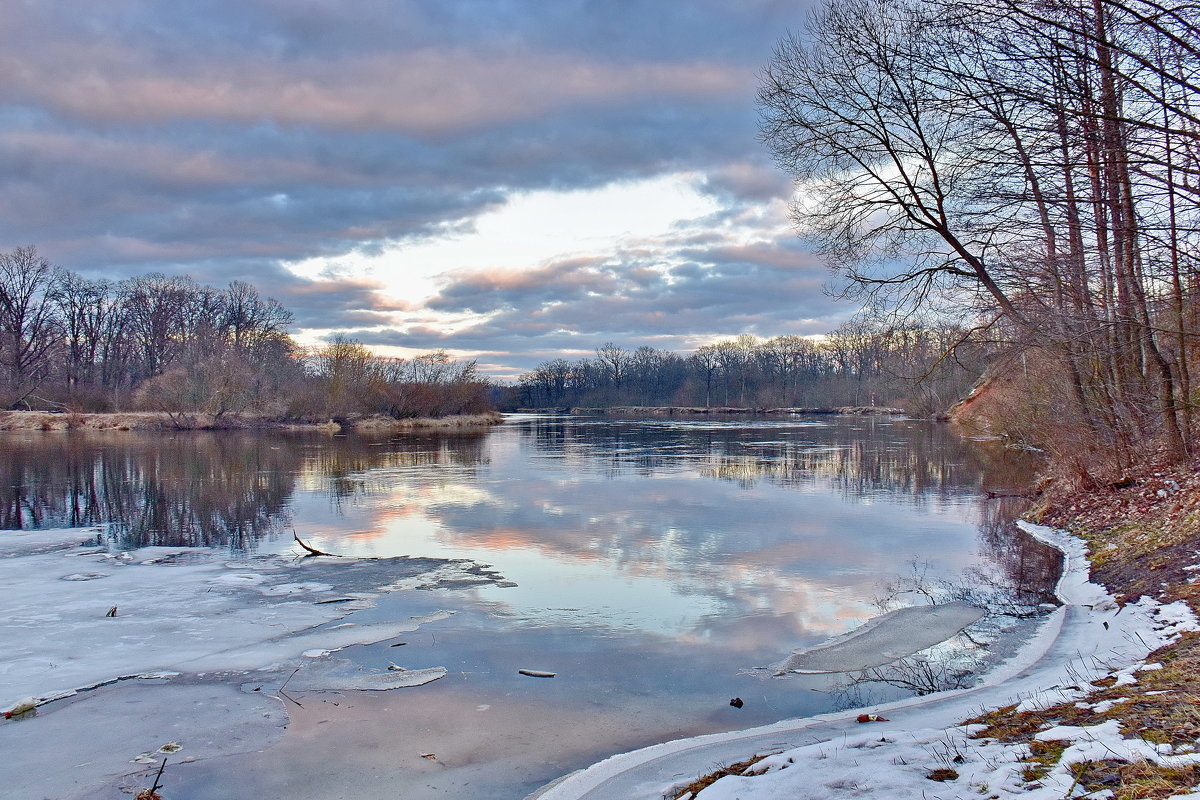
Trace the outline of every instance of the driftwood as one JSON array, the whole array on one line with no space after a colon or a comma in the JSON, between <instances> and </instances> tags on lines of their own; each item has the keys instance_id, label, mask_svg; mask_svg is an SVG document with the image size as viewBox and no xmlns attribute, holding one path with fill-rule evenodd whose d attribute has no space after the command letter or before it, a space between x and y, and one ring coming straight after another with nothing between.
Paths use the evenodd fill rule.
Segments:
<instances>
[{"instance_id":1,"label":"driftwood","mask_svg":"<svg viewBox=\"0 0 1200 800\"><path fill-rule=\"evenodd\" d=\"M278 690L279 694L289 700L302 709L303 705L293 698L284 691L285 687L300 669L298 666L282 684Z\"/></svg>"},{"instance_id":2,"label":"driftwood","mask_svg":"<svg viewBox=\"0 0 1200 800\"><path fill-rule=\"evenodd\" d=\"M167 759L164 757L151 787L141 792L136 796L135 800L161 800L161 796L157 790L162 787L161 778L166 765Z\"/></svg>"},{"instance_id":3,"label":"driftwood","mask_svg":"<svg viewBox=\"0 0 1200 800\"><path fill-rule=\"evenodd\" d=\"M294 539L306 552L305 557L310 556L320 556L341 557L335 554L324 552L312 547L301 540L298 536L295 531L293 531Z\"/></svg>"},{"instance_id":4,"label":"driftwood","mask_svg":"<svg viewBox=\"0 0 1200 800\"><path fill-rule=\"evenodd\" d=\"M518 673L525 676L541 678L551 678L555 677L556 673L548 671L528 669L519 669Z\"/></svg>"}]
</instances>

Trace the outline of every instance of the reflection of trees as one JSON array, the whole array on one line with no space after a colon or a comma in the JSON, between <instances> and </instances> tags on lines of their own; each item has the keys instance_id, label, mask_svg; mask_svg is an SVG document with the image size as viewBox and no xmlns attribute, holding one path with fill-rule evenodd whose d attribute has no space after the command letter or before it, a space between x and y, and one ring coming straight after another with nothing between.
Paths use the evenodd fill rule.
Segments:
<instances>
[{"instance_id":1,"label":"reflection of trees","mask_svg":"<svg viewBox=\"0 0 1200 800\"><path fill-rule=\"evenodd\" d=\"M359 494L378 494L394 489L397 473L418 475L424 480L439 480L443 482L474 481L479 466L488 462L485 446L488 431L449 431L408 435L394 440L374 441L353 437L335 437L332 445L309 449L304 456L302 470L306 475L317 476L326 482L324 487L336 505Z\"/></svg>"},{"instance_id":2,"label":"reflection of trees","mask_svg":"<svg viewBox=\"0 0 1200 800\"><path fill-rule=\"evenodd\" d=\"M102 435L37 437L5 442L4 485L0 487L0 528L71 527L107 523L122 546L168 545L177 546L229 545L240 549L281 528L286 503L293 490L297 452L285 442L251 435L199 433L183 436Z\"/></svg>"},{"instance_id":3,"label":"reflection of trees","mask_svg":"<svg viewBox=\"0 0 1200 800\"><path fill-rule=\"evenodd\" d=\"M540 458L557 461L557 468L612 477L643 475L669 476L695 473L748 488L760 482L800 489L813 486L822 494L832 489L849 500L881 496L887 503L979 503L981 546L988 570L973 577L995 587L1011 587L1018 602L1035 605L1046 599L1058 575L1058 554L1021 533L1012 524L1024 501L1015 497L988 497L988 492L1007 494L1026 490L1036 468L1029 455L962 440L947 426L916 421L879 424L870 419L822 419L823 425L773 426L749 419L745 426L648 420L634 422L571 418L541 418L522 423L521 436ZM796 538L787 519L775 524L736 526L736 532L688 516L687 510L701 500L677 488L672 498L679 508L650 497L656 490L639 493L643 484L630 483L623 498L636 513L628 518L609 513L599 524L583 516L561 530L538 531L538 541L579 557L595 557L595 541L621 553L627 566L641 558L645 569L660 568L664 554L677 554L693 576L711 557L694 558L707 552L736 553L765 553ZM729 577L729 558L721 558L714 581ZM669 547L661 538L661 530L671 530ZM523 517L511 527L537 524Z\"/></svg>"},{"instance_id":4,"label":"reflection of trees","mask_svg":"<svg viewBox=\"0 0 1200 800\"><path fill-rule=\"evenodd\" d=\"M483 461L482 435L418 436L395 442L374 442L357 438L282 437L223 432L168 436L135 434L63 436L59 434L6 439L0 467L0 529L75 527L108 523L120 545L127 547L151 545L252 547L258 539L281 532L289 522L288 506L299 476L327 480L325 487L335 498L354 493L366 476L380 475L380 468L422 469L434 465L472 465Z\"/></svg>"},{"instance_id":5,"label":"reflection of trees","mask_svg":"<svg viewBox=\"0 0 1200 800\"><path fill-rule=\"evenodd\" d=\"M710 477L748 487L763 481L792 488L822 482L834 484L845 497L858 498L882 492L898 496L951 498L965 491L1010 485L1001 472L1012 467L1005 459L984 454L943 425L902 421L881 425L870 419L832 420L827 425L797 427L758 427L716 426L699 428L673 423L644 422L632 423L582 421L566 419L537 419L529 422L521 431L540 453L570 463L603 463L610 476L694 469Z\"/></svg>"},{"instance_id":6,"label":"reflection of trees","mask_svg":"<svg viewBox=\"0 0 1200 800\"><path fill-rule=\"evenodd\" d=\"M555 418L537 418L522 424L520 431L522 438L532 443L539 456L555 459L568 469L574 467L583 472L593 472L599 469L612 478L625 474L650 475L660 470L680 467L676 459L667 457L668 451L695 447L702 433L693 429L682 430L673 426L646 424L626 424Z\"/></svg>"},{"instance_id":7,"label":"reflection of trees","mask_svg":"<svg viewBox=\"0 0 1200 800\"><path fill-rule=\"evenodd\" d=\"M1062 569L1062 552L1026 534L1016 526L1015 519L1028 508L1029 500L1018 497L1003 497L983 501L980 528L980 540L984 554L1001 572L1002 580L1022 602L1032 605L1041 602L1054 601L1053 591Z\"/></svg>"}]
</instances>

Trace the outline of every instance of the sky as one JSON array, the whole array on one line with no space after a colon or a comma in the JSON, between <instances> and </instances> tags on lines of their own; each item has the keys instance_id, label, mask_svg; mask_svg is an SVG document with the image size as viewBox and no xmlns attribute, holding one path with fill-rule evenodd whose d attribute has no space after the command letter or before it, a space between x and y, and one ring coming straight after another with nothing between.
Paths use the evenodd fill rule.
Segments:
<instances>
[{"instance_id":1,"label":"sky","mask_svg":"<svg viewBox=\"0 0 1200 800\"><path fill-rule=\"evenodd\" d=\"M787 217L792 181L774 166L757 133L756 84L777 40L803 26L807 0L196 0L188 3L0 0L0 249L33 244L54 263L86 276L118 279L151 272L189 276L209 286L245 279L295 312L295 337L310 345L340 331L384 354L408 356L437 349L477 360L484 374L508 380L548 358L589 356L605 342L683 351L732 335L824 334L856 310L824 292L831 279L822 259L798 238Z\"/></svg>"}]
</instances>

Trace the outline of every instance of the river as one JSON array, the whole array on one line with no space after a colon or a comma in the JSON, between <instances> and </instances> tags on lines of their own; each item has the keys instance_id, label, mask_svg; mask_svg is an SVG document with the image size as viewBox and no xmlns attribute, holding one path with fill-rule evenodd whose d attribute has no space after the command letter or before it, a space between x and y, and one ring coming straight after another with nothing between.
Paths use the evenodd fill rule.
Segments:
<instances>
[{"instance_id":1,"label":"river","mask_svg":"<svg viewBox=\"0 0 1200 800\"><path fill-rule=\"evenodd\" d=\"M367 797L520 798L545 782L613 753L672 738L745 727L901 694L889 685L847 686L843 676L772 677L764 667L881 613L879 601L905 580L1006 583L1038 594L1053 577L1056 557L1016 533L1009 523L1022 500L1001 497L1023 490L1033 467L1020 456L962 441L944 424L875 417L843 417L631 420L513 415L492 431L410 434L390 439L294 434L203 433L94 435L14 433L1 440L0 529L103 527L102 543L113 552L149 546L212 548L233 561L297 552L293 534L320 550L346 557L466 560L480 566L472 579L404 583L356 613L359 624L447 613L403 636L337 653L365 669L446 667L445 677L425 685L382 692L295 692L285 730L235 756L173 764L163 776L171 800ZM184 682L220 681L254 691L251 674L183 676ZM529 677L521 669L555 673L553 678ZM86 702L104 702L103 688Z\"/></svg>"}]
</instances>

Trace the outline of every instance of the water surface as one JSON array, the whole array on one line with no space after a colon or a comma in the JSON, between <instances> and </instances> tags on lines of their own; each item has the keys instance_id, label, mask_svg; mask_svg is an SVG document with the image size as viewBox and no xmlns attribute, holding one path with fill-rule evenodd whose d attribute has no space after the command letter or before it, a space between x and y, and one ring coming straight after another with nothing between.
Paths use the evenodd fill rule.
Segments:
<instances>
[{"instance_id":1,"label":"water surface","mask_svg":"<svg viewBox=\"0 0 1200 800\"><path fill-rule=\"evenodd\" d=\"M1037 586L1054 567L1044 554L1008 528L1015 501L987 499L1020 488L1031 467L962 442L944 426L917 421L858 418L621 421L595 418L515 417L491 432L415 434L392 439L231 433L89 436L30 433L5 438L0 491L0 528L108 525L114 546L202 545L244 555L292 550L292 532L324 551L347 555L464 558L490 564L505 580L473 588L398 591L387 595L365 616L396 619L446 608L455 616L419 629L398 649L381 642L345 653L364 666L448 667L449 675L433 684L381 694L317 694L297 708L283 742L265 753L171 769L167 786L173 798L364 796L517 798L552 778L612 753L672 738L828 711L844 700L835 677L772 680L756 668L847 630L879 612L876 602L896 579L922 570L930 580L959 578L969 569ZM553 680L522 677L520 668L554 671ZM896 690L876 689L872 700L894 695Z\"/></svg>"}]
</instances>

